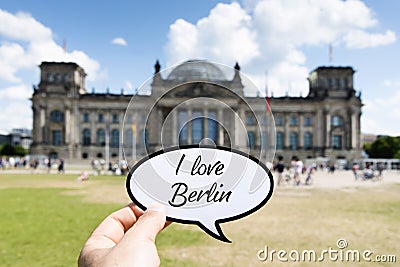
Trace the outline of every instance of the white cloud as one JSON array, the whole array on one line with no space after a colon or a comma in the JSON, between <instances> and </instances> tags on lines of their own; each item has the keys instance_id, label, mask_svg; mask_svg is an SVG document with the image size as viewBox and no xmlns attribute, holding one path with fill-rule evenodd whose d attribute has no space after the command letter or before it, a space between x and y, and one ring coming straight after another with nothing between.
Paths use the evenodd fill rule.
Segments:
<instances>
[{"instance_id":1,"label":"white cloud","mask_svg":"<svg viewBox=\"0 0 400 267\"><path fill-rule=\"evenodd\" d=\"M133 86L131 82L127 80L125 83L125 85L128 90L132 90L133 88Z\"/></svg>"},{"instance_id":2,"label":"white cloud","mask_svg":"<svg viewBox=\"0 0 400 267\"><path fill-rule=\"evenodd\" d=\"M20 12L15 14L10 13L0 9L0 36L2 37L0 45L0 62L3 62L0 66L0 80L13 83L21 82L21 78L18 76L18 72L26 69L36 71L37 66L43 61L72 61L82 66L88 74L87 80L91 81L95 80L100 69L100 64L82 51L76 50L69 52L64 51L62 47L55 42L51 29L45 26L36 20L29 14Z\"/></svg>"},{"instance_id":3,"label":"white cloud","mask_svg":"<svg viewBox=\"0 0 400 267\"><path fill-rule=\"evenodd\" d=\"M235 2L231 4L218 4L210 13L208 17L200 19L196 25L189 23L182 19L178 19L170 26L170 30L168 35L169 41L166 47L166 52L169 65L174 64L189 58L201 58L224 62L233 62L238 61L244 65L259 56L259 49L256 40L256 34L252 28L251 17L242 9L238 3Z\"/></svg>"},{"instance_id":4,"label":"white cloud","mask_svg":"<svg viewBox=\"0 0 400 267\"><path fill-rule=\"evenodd\" d=\"M14 128L25 128L32 129L32 112L31 107L26 101L22 100L14 100L12 101L2 101L1 105L3 110L0 113L0 120L1 124L0 126L0 130L7 132Z\"/></svg>"},{"instance_id":5,"label":"white cloud","mask_svg":"<svg viewBox=\"0 0 400 267\"><path fill-rule=\"evenodd\" d=\"M400 136L400 128L395 126L399 125L393 122L400 121L400 110L399 106L400 100L400 86L398 83L393 89L392 93L386 95L382 95L381 97L372 99L364 102L365 106L363 108L363 115L361 118L362 132L369 133L376 133L389 135L396 136Z\"/></svg>"},{"instance_id":6,"label":"white cloud","mask_svg":"<svg viewBox=\"0 0 400 267\"><path fill-rule=\"evenodd\" d=\"M119 37L118 38L114 38L111 42L113 44L122 46L126 46L128 45L127 41L123 38Z\"/></svg>"},{"instance_id":7,"label":"white cloud","mask_svg":"<svg viewBox=\"0 0 400 267\"><path fill-rule=\"evenodd\" d=\"M24 84L20 84L20 85L13 86L0 90L0 99L3 100L26 100L32 96L33 91L28 85Z\"/></svg>"},{"instance_id":8,"label":"white cloud","mask_svg":"<svg viewBox=\"0 0 400 267\"><path fill-rule=\"evenodd\" d=\"M343 38L348 48L363 48L374 47L393 43L396 39L396 36L394 32L389 30L387 31L383 34L377 34L369 33L362 31L358 30L354 30L345 35L344 38Z\"/></svg>"},{"instance_id":9,"label":"white cloud","mask_svg":"<svg viewBox=\"0 0 400 267\"><path fill-rule=\"evenodd\" d=\"M212 9L207 17L202 18L193 24L181 19L176 20L170 27L167 43L165 47L168 66L192 58L206 59L219 62L233 66L236 60L243 66L242 70L251 77L260 88L264 88L265 79L264 74L268 70L268 86L275 96L285 94L291 88L289 93L296 95L308 93L308 85L306 80L309 70L305 67L306 57L301 50L304 46L321 46L330 44L343 45L350 49L374 47L393 43L396 39L395 33L389 30L382 33L370 33L370 29L379 24L373 11L360 1L322 0L300 0L296 1L288 0L277 1L271 0L246 0L243 7L236 2L229 4L218 4Z\"/></svg>"}]
</instances>

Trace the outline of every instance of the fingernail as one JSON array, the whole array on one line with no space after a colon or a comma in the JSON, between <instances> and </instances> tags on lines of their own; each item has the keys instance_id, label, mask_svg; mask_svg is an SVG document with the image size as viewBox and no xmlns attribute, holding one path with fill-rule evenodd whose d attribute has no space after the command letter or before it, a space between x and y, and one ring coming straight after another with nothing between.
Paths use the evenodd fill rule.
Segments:
<instances>
[{"instance_id":1,"label":"fingernail","mask_svg":"<svg viewBox=\"0 0 400 267\"><path fill-rule=\"evenodd\" d=\"M147 209L149 211L164 212L165 212L165 207L162 205L158 203L153 203L155 204L151 204Z\"/></svg>"}]
</instances>

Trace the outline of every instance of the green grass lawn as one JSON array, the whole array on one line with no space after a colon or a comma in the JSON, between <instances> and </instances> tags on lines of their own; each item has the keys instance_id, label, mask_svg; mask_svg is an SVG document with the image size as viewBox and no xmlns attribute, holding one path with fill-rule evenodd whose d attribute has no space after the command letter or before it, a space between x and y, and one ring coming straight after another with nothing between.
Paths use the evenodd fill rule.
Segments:
<instances>
[{"instance_id":1,"label":"green grass lawn","mask_svg":"<svg viewBox=\"0 0 400 267\"><path fill-rule=\"evenodd\" d=\"M73 180L75 176L45 175L0 175L0 186L10 185L13 187L0 189L0 266L76 266L77 258L81 248L93 229L110 213L122 207L123 204L84 203L83 196L65 195L66 190L84 190L73 188L30 188L25 186L33 183L42 185L47 183L53 186L55 180L61 183ZM174 225L157 238L158 245L161 249L167 246L189 246L198 244L201 239L207 239L202 233L180 228ZM104 184L124 186L125 178L110 176L97 176L96 182ZM174 266L196 266L191 262L165 257L161 257L163 264Z\"/></svg>"},{"instance_id":2,"label":"green grass lawn","mask_svg":"<svg viewBox=\"0 0 400 267\"><path fill-rule=\"evenodd\" d=\"M259 211L238 221L221 225L224 232L234 243L228 244L215 240L196 227L173 224L163 231L157 238L157 245L163 266L264 266L268 265L289 266L309 266L311 263L279 263L258 262L256 253L266 245L273 249L323 249L329 246L335 247L337 238L346 238L351 249L370 249L376 252L394 254L400 251L399 239L400 233L400 184L378 185L376 187L341 190L304 189L282 188L277 189L269 203ZM81 248L93 229L109 214L125 205L130 200L117 198L125 191L125 177L103 176L91 177L89 182L77 183L74 175L20 175L0 174L0 266L75 266ZM342 266L343 263L324 262L322 266ZM359 263L346 263L345 266L365 266L365 262ZM395 264L384 264L380 265L371 263L367 266L395 266ZM400 260L397 254L397 265Z\"/></svg>"}]
</instances>

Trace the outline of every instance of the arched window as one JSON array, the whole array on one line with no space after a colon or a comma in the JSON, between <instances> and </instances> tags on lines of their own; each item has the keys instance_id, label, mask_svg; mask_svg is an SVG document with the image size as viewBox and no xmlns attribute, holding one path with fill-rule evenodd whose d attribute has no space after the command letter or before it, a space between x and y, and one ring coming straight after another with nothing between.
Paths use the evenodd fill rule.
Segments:
<instances>
[{"instance_id":1,"label":"arched window","mask_svg":"<svg viewBox=\"0 0 400 267\"><path fill-rule=\"evenodd\" d=\"M119 130L115 129L114 128L111 132L111 147L118 147L119 145Z\"/></svg>"},{"instance_id":2,"label":"arched window","mask_svg":"<svg viewBox=\"0 0 400 267\"><path fill-rule=\"evenodd\" d=\"M297 117L295 116L291 116L290 121L290 125L293 126L297 126Z\"/></svg>"},{"instance_id":3,"label":"arched window","mask_svg":"<svg viewBox=\"0 0 400 267\"><path fill-rule=\"evenodd\" d=\"M191 123L192 129L192 143L194 144L198 144L204 138L203 131L203 121L202 112L200 111L193 111L192 115L193 117L193 119Z\"/></svg>"},{"instance_id":4,"label":"arched window","mask_svg":"<svg viewBox=\"0 0 400 267\"><path fill-rule=\"evenodd\" d=\"M85 146L90 146L91 144L91 134L90 129L85 128L82 132L82 145Z\"/></svg>"},{"instance_id":5,"label":"arched window","mask_svg":"<svg viewBox=\"0 0 400 267\"><path fill-rule=\"evenodd\" d=\"M178 123L179 141L179 145L187 145L188 143L188 124L187 126L188 115L187 111L183 110L182 110L178 112Z\"/></svg>"},{"instance_id":6,"label":"arched window","mask_svg":"<svg viewBox=\"0 0 400 267\"><path fill-rule=\"evenodd\" d=\"M248 131L248 146L250 149L254 149L255 147L255 133L251 131Z\"/></svg>"},{"instance_id":7,"label":"arched window","mask_svg":"<svg viewBox=\"0 0 400 267\"><path fill-rule=\"evenodd\" d=\"M312 147L312 134L309 132L305 132L304 135L304 149L311 149Z\"/></svg>"},{"instance_id":8,"label":"arched window","mask_svg":"<svg viewBox=\"0 0 400 267\"><path fill-rule=\"evenodd\" d=\"M97 131L96 138L96 142L98 146L104 146L105 144L105 133L104 129L98 129Z\"/></svg>"},{"instance_id":9,"label":"arched window","mask_svg":"<svg viewBox=\"0 0 400 267\"><path fill-rule=\"evenodd\" d=\"M55 110L50 113L50 120L53 122L63 122L64 120L64 113L58 110Z\"/></svg>"},{"instance_id":10,"label":"arched window","mask_svg":"<svg viewBox=\"0 0 400 267\"><path fill-rule=\"evenodd\" d=\"M342 117L338 115L334 115L333 117L332 115L331 121L331 125L335 127L339 126L343 126L344 125L344 121Z\"/></svg>"},{"instance_id":11,"label":"arched window","mask_svg":"<svg viewBox=\"0 0 400 267\"><path fill-rule=\"evenodd\" d=\"M284 146L284 136L283 132L277 132L276 135L276 149L282 150Z\"/></svg>"},{"instance_id":12,"label":"arched window","mask_svg":"<svg viewBox=\"0 0 400 267\"><path fill-rule=\"evenodd\" d=\"M211 139L216 143L217 143L218 129L217 117L217 113L214 111L209 111L207 115L207 127L208 134L207 132L207 137Z\"/></svg>"},{"instance_id":13,"label":"arched window","mask_svg":"<svg viewBox=\"0 0 400 267\"><path fill-rule=\"evenodd\" d=\"M297 150L298 144L298 134L295 132L291 132L290 135L290 149L293 150Z\"/></svg>"},{"instance_id":14,"label":"arched window","mask_svg":"<svg viewBox=\"0 0 400 267\"><path fill-rule=\"evenodd\" d=\"M124 138L124 143L126 147L131 147L133 144L133 133L132 129L127 129L129 130L126 130Z\"/></svg>"}]
</instances>

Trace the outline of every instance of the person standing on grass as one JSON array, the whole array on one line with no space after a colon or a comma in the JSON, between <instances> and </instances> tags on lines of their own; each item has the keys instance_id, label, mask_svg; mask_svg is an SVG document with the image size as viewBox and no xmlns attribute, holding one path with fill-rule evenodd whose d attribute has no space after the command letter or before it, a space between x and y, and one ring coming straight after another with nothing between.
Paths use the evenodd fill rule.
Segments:
<instances>
[{"instance_id":1,"label":"person standing on grass","mask_svg":"<svg viewBox=\"0 0 400 267\"><path fill-rule=\"evenodd\" d=\"M302 161L296 156L295 157L294 155L293 160L294 176L295 185L298 186L300 185L301 181L301 176L303 171L303 167L304 165Z\"/></svg>"},{"instance_id":2,"label":"person standing on grass","mask_svg":"<svg viewBox=\"0 0 400 267\"><path fill-rule=\"evenodd\" d=\"M359 166L357 163L354 163L352 167L352 169L355 179L356 182L358 178L358 174Z\"/></svg>"},{"instance_id":3,"label":"person standing on grass","mask_svg":"<svg viewBox=\"0 0 400 267\"><path fill-rule=\"evenodd\" d=\"M59 160L58 173L61 174L59 173L63 173L65 172L64 169L64 160L62 158L60 159Z\"/></svg>"},{"instance_id":4,"label":"person standing on grass","mask_svg":"<svg viewBox=\"0 0 400 267\"><path fill-rule=\"evenodd\" d=\"M379 162L377 166L378 174L378 178L380 179L384 178L382 176L383 169L384 171L384 166L382 162Z\"/></svg>"},{"instance_id":5,"label":"person standing on grass","mask_svg":"<svg viewBox=\"0 0 400 267\"><path fill-rule=\"evenodd\" d=\"M274 171L275 169L278 173L278 186L280 185L283 179L283 174L285 167L285 165L283 161L283 156L278 156L278 162L274 167Z\"/></svg>"}]
</instances>

